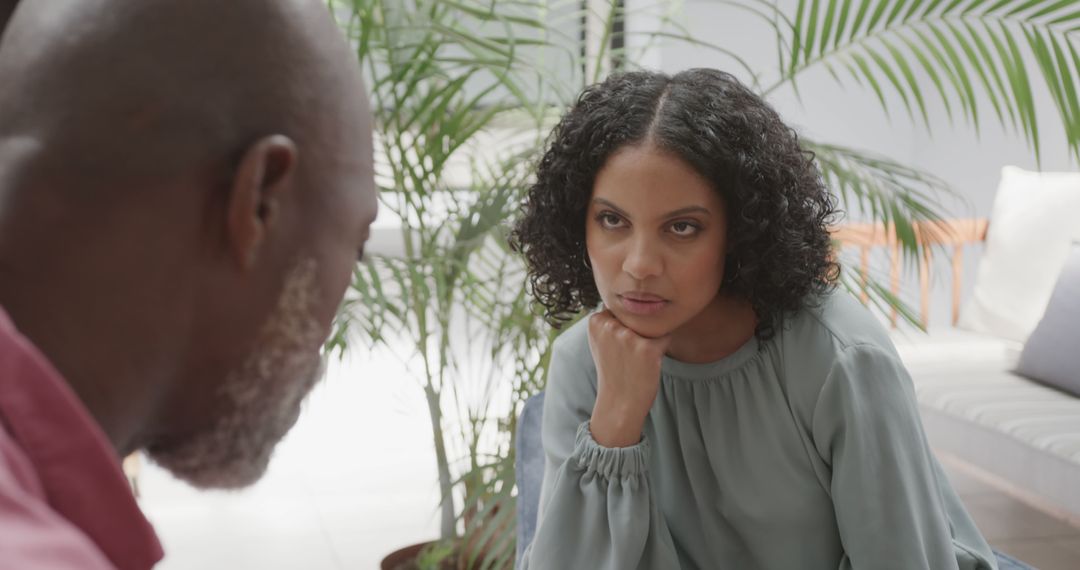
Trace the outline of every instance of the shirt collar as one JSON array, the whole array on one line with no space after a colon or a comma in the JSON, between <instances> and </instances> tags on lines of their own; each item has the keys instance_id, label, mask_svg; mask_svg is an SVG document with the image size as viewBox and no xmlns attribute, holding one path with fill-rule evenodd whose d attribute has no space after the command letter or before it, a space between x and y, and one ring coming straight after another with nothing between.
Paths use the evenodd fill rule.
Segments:
<instances>
[{"instance_id":1,"label":"shirt collar","mask_svg":"<svg viewBox=\"0 0 1080 570\"><path fill-rule=\"evenodd\" d=\"M12 436L29 457L42 484L51 507L85 533L119 570L144 570L153 566L163 557L162 547L152 527L138 507L114 449L101 429L67 383L37 348L17 330L0 306L0 415Z\"/></svg>"}]
</instances>

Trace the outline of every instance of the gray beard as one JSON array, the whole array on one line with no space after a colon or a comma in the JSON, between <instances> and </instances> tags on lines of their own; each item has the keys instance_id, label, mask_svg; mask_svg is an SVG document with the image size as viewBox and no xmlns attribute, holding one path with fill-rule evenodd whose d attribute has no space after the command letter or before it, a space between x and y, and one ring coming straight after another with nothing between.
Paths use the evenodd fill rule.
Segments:
<instances>
[{"instance_id":1,"label":"gray beard","mask_svg":"<svg viewBox=\"0 0 1080 570\"><path fill-rule=\"evenodd\" d=\"M236 489L251 485L264 475L276 446L297 421L301 410L301 403L324 373L324 362L316 348L322 340L314 310L317 292L315 259L309 259L297 263L288 275L276 308L262 328L253 350L241 367L229 374L219 390L226 412L208 428L185 439L146 449L150 459L179 478L198 488Z\"/></svg>"}]
</instances>

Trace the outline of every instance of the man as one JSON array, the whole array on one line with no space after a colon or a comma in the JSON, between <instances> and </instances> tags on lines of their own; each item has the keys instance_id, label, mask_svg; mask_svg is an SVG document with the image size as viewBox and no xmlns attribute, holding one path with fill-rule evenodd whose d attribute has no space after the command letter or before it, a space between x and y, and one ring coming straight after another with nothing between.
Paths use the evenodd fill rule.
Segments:
<instances>
[{"instance_id":1,"label":"man","mask_svg":"<svg viewBox=\"0 0 1080 570\"><path fill-rule=\"evenodd\" d=\"M121 457L140 449L175 475L199 487L237 488L259 479L275 445L296 421L301 401L319 376L320 351L376 212L370 114L355 60L321 0L22 0L0 41L0 569L148 569L162 557L160 545L136 506L118 465Z\"/></svg>"}]
</instances>

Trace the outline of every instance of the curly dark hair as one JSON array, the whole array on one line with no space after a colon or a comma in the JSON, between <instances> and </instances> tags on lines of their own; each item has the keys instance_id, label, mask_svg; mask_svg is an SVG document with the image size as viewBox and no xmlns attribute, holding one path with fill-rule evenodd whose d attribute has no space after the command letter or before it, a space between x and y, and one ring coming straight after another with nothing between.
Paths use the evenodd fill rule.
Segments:
<instances>
[{"instance_id":1,"label":"curly dark hair","mask_svg":"<svg viewBox=\"0 0 1080 570\"><path fill-rule=\"evenodd\" d=\"M732 244L721 288L749 300L759 319L756 335L763 341L773 337L784 316L802 308L835 288L840 270L832 254L828 227L837 215L835 200L825 187L812 153L801 148L797 135L764 100L727 73L711 69L692 69L673 75L643 71L615 74L598 84L587 87L552 132L537 169L535 183L527 190L522 213L510 234L510 246L526 260L531 291L549 323L557 328L585 309L593 309L601 302L591 271L586 267L585 231L587 211L597 173L613 153L621 148L648 143L682 158L715 187L729 205L728 241Z\"/></svg>"}]
</instances>

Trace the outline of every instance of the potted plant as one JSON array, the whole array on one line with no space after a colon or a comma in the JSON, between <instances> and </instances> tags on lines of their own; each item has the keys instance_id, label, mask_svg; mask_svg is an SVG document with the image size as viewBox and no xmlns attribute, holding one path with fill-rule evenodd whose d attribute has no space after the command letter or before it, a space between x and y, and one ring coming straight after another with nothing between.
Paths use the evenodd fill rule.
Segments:
<instances>
[{"instance_id":1,"label":"potted plant","mask_svg":"<svg viewBox=\"0 0 1080 570\"><path fill-rule=\"evenodd\" d=\"M540 147L558 97L537 61L544 56L546 25L527 9L477 2L358 0L333 4L355 45L367 78L375 115L377 167L383 213L400 220L402 255L373 256L357 267L351 295L346 299L332 346L341 349L349 342L361 338L385 350L408 346L403 358L414 363L428 406L442 501L440 508L441 542L411 547L387 564L436 567L451 558L461 567L481 557L501 567L512 558L513 503L513 465L509 458L518 403L538 388L551 335L532 312L524 286L523 266L506 248L505 230L529 177L529 165Z\"/></svg>"}]
</instances>

